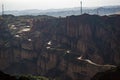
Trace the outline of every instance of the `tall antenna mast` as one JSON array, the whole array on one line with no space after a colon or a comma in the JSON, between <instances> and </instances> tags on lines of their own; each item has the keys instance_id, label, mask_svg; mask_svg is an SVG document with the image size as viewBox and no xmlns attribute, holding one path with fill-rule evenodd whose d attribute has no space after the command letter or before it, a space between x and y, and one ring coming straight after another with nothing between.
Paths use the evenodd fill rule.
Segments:
<instances>
[{"instance_id":1,"label":"tall antenna mast","mask_svg":"<svg viewBox=\"0 0 120 80\"><path fill-rule=\"evenodd\" d=\"M4 14L4 4L2 4L2 17Z\"/></svg>"},{"instance_id":2,"label":"tall antenna mast","mask_svg":"<svg viewBox=\"0 0 120 80\"><path fill-rule=\"evenodd\" d=\"M82 1L80 1L80 10L82 16Z\"/></svg>"},{"instance_id":3,"label":"tall antenna mast","mask_svg":"<svg viewBox=\"0 0 120 80\"><path fill-rule=\"evenodd\" d=\"M99 9L97 7L96 11L97 9L97 15L99 15Z\"/></svg>"}]
</instances>

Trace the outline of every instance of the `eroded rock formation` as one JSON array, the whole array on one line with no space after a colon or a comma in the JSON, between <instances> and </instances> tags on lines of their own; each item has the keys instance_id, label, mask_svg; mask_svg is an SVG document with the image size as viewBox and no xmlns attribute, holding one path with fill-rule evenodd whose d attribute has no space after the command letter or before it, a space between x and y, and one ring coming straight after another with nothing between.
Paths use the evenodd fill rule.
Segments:
<instances>
[{"instance_id":1,"label":"eroded rock formation","mask_svg":"<svg viewBox=\"0 0 120 80\"><path fill-rule=\"evenodd\" d=\"M119 43L120 37L120 25L119 20L120 22L120 17L119 15L107 16L103 16L91 15L83 14L85 15L75 16L69 16L65 18L55 18L51 17L39 18L29 17L24 21L20 22L22 19L22 17L18 17L18 20L14 20L9 22L5 24L4 25L2 21L7 19L6 17L2 20L0 20L0 33L1 31L0 38L0 69L6 72L14 74L26 74L43 75L54 79L69 80L67 79L77 80L81 79L84 80L88 80L94 75L98 72L106 70L116 66L112 66L114 65L118 65L120 62L120 46L120 41ZM11 31L11 26L8 26L8 24L13 26L14 23L14 27ZM106 64L113 64L111 65L104 65ZM19 31L23 30L23 32ZM3 28L6 27L6 29Z\"/></svg>"}]
</instances>

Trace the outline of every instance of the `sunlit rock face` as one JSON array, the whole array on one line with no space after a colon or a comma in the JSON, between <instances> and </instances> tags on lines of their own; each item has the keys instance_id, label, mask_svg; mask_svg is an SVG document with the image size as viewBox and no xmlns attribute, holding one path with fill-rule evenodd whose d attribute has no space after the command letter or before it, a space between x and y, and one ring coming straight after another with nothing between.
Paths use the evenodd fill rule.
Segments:
<instances>
[{"instance_id":1,"label":"sunlit rock face","mask_svg":"<svg viewBox=\"0 0 120 80\"><path fill-rule=\"evenodd\" d=\"M57 18L46 16L48 17L42 18L38 16L36 17L31 16L30 18L26 19L25 19L21 22L22 17L18 17L17 23L15 19L13 22L10 22L5 24L10 24L9 26L2 24L2 20L0 20L0 26L6 26L4 28L0 27L0 33L1 31L0 38L0 69L6 72L13 74L26 74L43 75L49 77L53 79L70 80L88 80L94 75L98 72L104 71L111 68L112 67L114 67L120 63L120 54L119 48L120 44L119 40L120 40L119 34L120 36L120 17L119 15L107 16L103 16L91 15L83 14L85 15L75 16L69 16L65 18ZM105 65L108 64L110 65Z\"/></svg>"}]
</instances>

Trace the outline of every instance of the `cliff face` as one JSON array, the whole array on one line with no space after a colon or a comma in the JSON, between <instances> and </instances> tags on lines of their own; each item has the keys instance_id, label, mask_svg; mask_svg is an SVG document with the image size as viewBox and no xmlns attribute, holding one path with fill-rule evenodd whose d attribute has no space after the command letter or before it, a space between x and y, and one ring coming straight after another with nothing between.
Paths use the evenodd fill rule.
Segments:
<instances>
[{"instance_id":1,"label":"cliff face","mask_svg":"<svg viewBox=\"0 0 120 80\"><path fill-rule=\"evenodd\" d=\"M67 35L72 38L76 40L77 41L72 40L70 44L72 48L76 47L74 48L78 50L78 51L82 53L83 57L91 60L97 63L101 63L103 64L107 63L112 64L117 64L120 62L116 62L115 59L120 59L120 58L113 58L120 53L116 47L120 44L119 41L120 38L118 37L120 28L119 27L120 24L119 24L117 20L119 20L120 18L116 16L106 17L107 16L102 17L96 16L92 16L82 15L84 16L76 17L72 17L71 15L70 19L68 18ZM76 21L76 25L75 23ZM116 46L113 46L114 45Z\"/></svg>"},{"instance_id":2,"label":"cliff face","mask_svg":"<svg viewBox=\"0 0 120 80\"><path fill-rule=\"evenodd\" d=\"M106 64L106 66L94 64L89 63L89 61L81 59L77 59L78 57L73 54L75 53L65 54L65 52L63 51L50 50L52 49L48 50L45 50L44 53L42 53L37 61L37 71L40 75L44 75L49 77L56 78L56 79L59 78L63 80L71 79L74 80L78 80L80 79L85 80L89 80L92 76L96 74L96 72L103 71L108 69L112 67L115 67L110 65L107 66Z\"/></svg>"},{"instance_id":3,"label":"cliff face","mask_svg":"<svg viewBox=\"0 0 120 80\"><path fill-rule=\"evenodd\" d=\"M120 62L120 41L119 43L120 37L119 39L120 33L120 17L119 15L107 16L101 16L91 15L83 14L85 15L77 16L71 16L64 18L56 18L50 17L46 18L37 18L37 19L33 17L32 18L28 16L28 19L25 19L21 21L22 17L18 17L18 20L13 20L13 22L9 21L4 24L3 23L1 19L0 26L0 33L1 31L0 38L0 69L9 73L16 74L27 74L42 75L57 79L58 78L65 80L69 79L76 80L80 79L84 80L88 80L95 74L100 71L103 71L115 66L109 65L103 65L105 64L109 64L118 65Z\"/></svg>"}]
</instances>

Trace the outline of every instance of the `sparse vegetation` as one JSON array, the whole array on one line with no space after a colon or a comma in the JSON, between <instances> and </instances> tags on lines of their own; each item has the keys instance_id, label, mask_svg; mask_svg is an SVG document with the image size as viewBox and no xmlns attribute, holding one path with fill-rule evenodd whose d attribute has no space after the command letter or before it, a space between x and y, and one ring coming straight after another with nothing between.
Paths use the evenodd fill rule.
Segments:
<instances>
[{"instance_id":1,"label":"sparse vegetation","mask_svg":"<svg viewBox=\"0 0 120 80\"><path fill-rule=\"evenodd\" d=\"M0 80L49 80L48 78L41 76L37 76L27 75L23 75L19 76L21 75L15 76L16 75L12 76L8 74L6 74L0 71Z\"/></svg>"}]
</instances>

